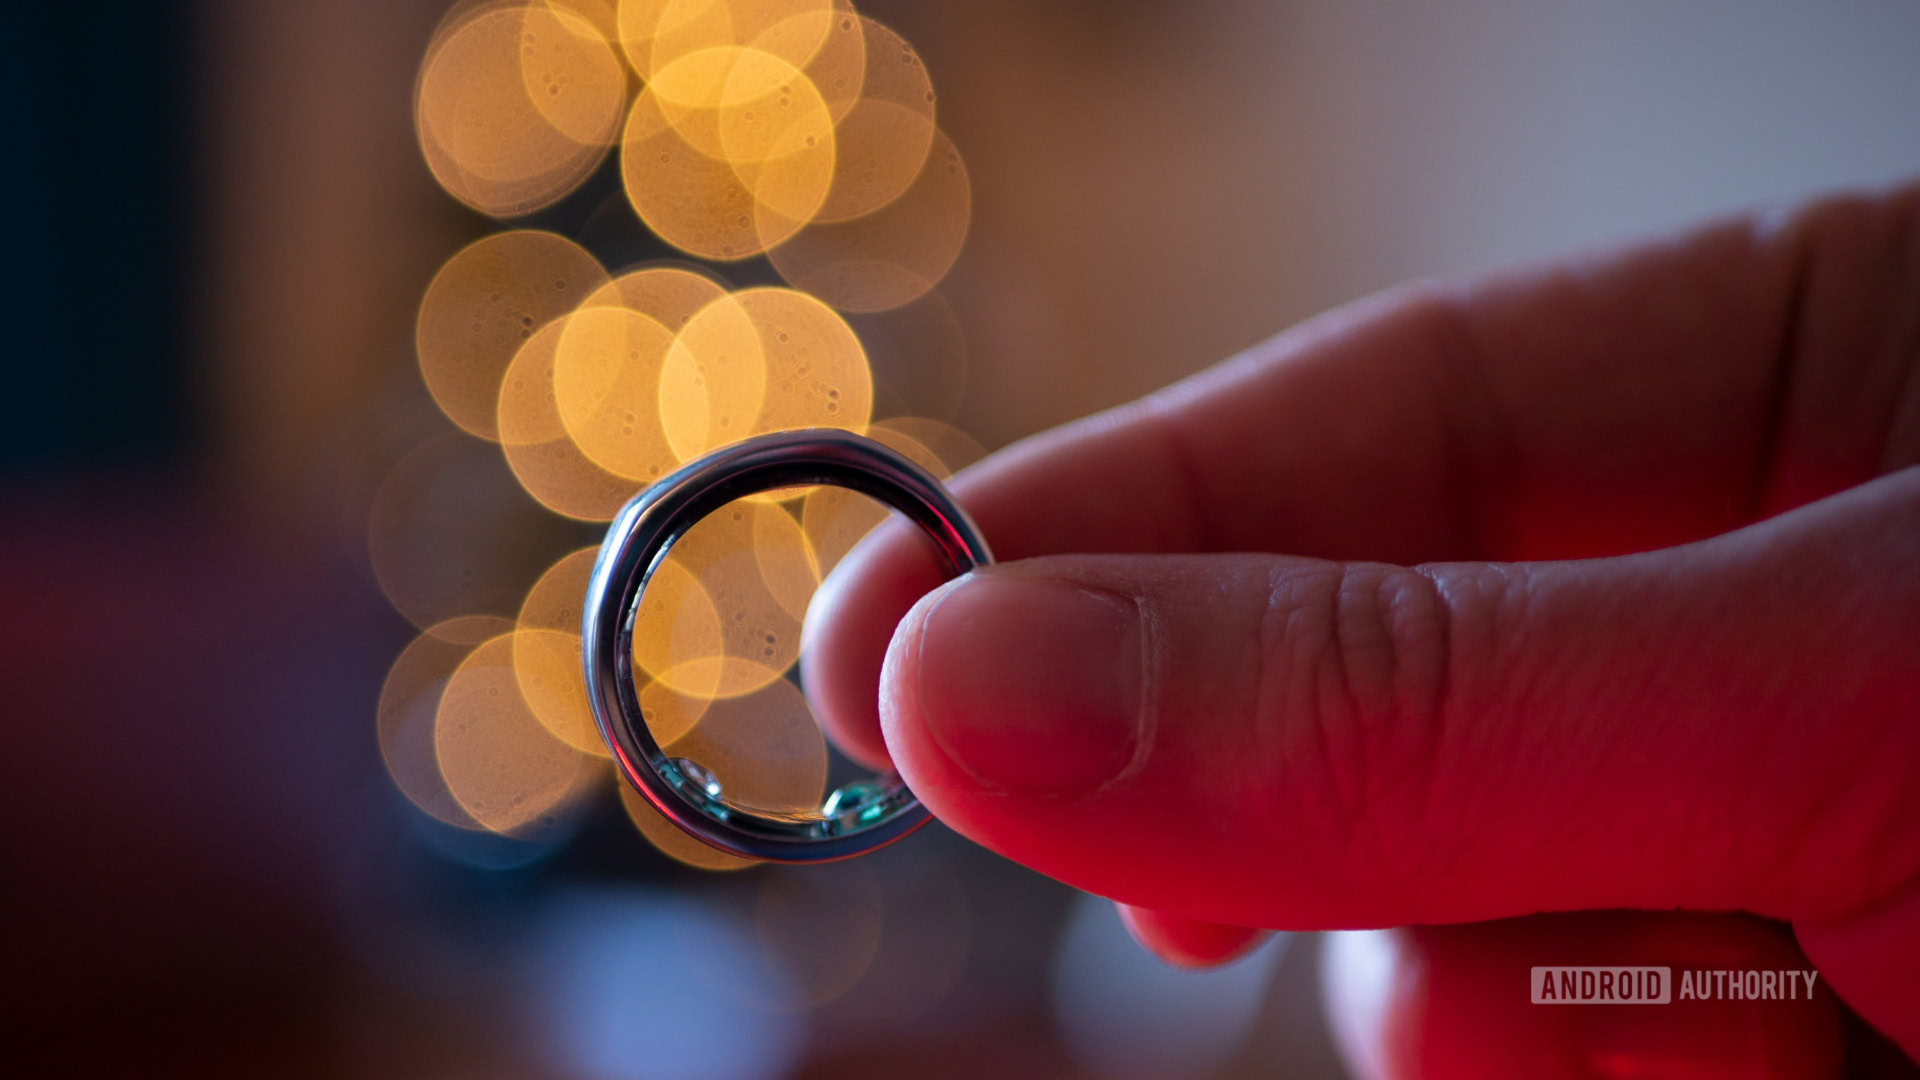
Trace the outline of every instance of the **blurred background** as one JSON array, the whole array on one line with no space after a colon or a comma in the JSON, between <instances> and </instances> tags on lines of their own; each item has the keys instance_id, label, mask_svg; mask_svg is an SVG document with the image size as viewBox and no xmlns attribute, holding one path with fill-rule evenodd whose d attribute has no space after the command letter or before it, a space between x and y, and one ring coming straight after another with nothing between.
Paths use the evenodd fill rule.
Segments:
<instances>
[{"instance_id":1,"label":"blurred background","mask_svg":"<svg viewBox=\"0 0 1920 1080\"><path fill-rule=\"evenodd\" d=\"M13 14L6 285L13 305L0 416L0 863L8 867L5 1010L26 1075L633 1077L1341 1077L1317 1003L1316 939L1283 937L1218 973L1173 973L1131 946L1112 911L932 828L872 857L824 868L699 868L700 852L659 848L601 766L555 765L542 799L463 786L430 722L476 659L524 623L527 591L599 527L555 512L527 471L432 392L422 296L474 240L530 228L567 238L600 278L663 258L731 289L802 281L780 257L690 260L635 216L618 149L590 154L545 196L500 201L452 175L422 131L428 58L484 6L435 0L158 0L145 5L30 5ZM1907 0L1201 2L870 0L859 11L911 43L938 93L938 127L965 160L950 266L924 271L909 303L841 306L869 361L871 415L949 465L1188 374L1321 309L1412 277L1470 272L1657 231L1717 212L1920 174L1920 7ZM797 735L809 768L842 769Z\"/></svg>"}]
</instances>

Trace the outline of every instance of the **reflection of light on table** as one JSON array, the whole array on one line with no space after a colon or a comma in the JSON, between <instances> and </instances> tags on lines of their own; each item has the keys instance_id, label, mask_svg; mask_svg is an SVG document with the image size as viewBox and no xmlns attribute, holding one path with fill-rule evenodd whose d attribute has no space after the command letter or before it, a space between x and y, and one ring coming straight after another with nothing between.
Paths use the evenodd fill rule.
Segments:
<instances>
[{"instance_id":1,"label":"reflection of light on table","mask_svg":"<svg viewBox=\"0 0 1920 1080\"><path fill-rule=\"evenodd\" d=\"M1252 1030L1269 979L1288 938L1281 933L1246 957L1216 969L1197 971L1171 968L1144 951L1127 933L1113 904L1103 899L1084 895L1078 902L1059 946L1054 968L1054 1010L1063 1038L1076 1060L1096 1075L1117 1078L1197 1075L1225 1061Z\"/></svg>"},{"instance_id":2,"label":"reflection of light on table","mask_svg":"<svg viewBox=\"0 0 1920 1080\"><path fill-rule=\"evenodd\" d=\"M1332 932L1321 936L1321 973L1328 1018L1336 1040L1362 1076L1386 1076L1383 1034L1395 991L1397 933L1390 930Z\"/></svg>"},{"instance_id":3,"label":"reflection of light on table","mask_svg":"<svg viewBox=\"0 0 1920 1080\"><path fill-rule=\"evenodd\" d=\"M859 862L844 862L822 867L797 868L770 866L760 872L759 892L755 906L755 927L760 946L790 974L790 997L769 1005L789 1009L813 1008L846 994L860 981L877 956L888 918L918 918L912 911L889 911L875 875Z\"/></svg>"},{"instance_id":4,"label":"reflection of light on table","mask_svg":"<svg viewBox=\"0 0 1920 1080\"><path fill-rule=\"evenodd\" d=\"M525 945L519 1005L546 1059L562 1074L609 1080L697 1077L701 1080L769 1080L786 1075L797 1061L806 1035L802 1021L792 1014L754 1009L745 1002L788 998L787 977L755 946L752 929L726 917L723 909L659 893L603 891L566 893L543 908Z\"/></svg>"}]
</instances>

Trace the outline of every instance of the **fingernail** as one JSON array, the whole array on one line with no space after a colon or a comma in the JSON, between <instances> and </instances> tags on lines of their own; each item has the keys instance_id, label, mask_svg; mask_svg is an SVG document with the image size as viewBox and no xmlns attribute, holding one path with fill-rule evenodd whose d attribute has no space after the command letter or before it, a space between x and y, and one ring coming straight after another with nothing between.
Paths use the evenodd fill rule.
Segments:
<instances>
[{"instance_id":1,"label":"fingernail","mask_svg":"<svg viewBox=\"0 0 1920 1080\"><path fill-rule=\"evenodd\" d=\"M1144 694L1142 627L1137 605L1129 598L1054 581L1018 577L987 571L952 585L924 617L917 641L917 711L934 742L982 787L1012 792L1067 795L1087 791L1116 777L1129 765L1140 742Z\"/></svg>"}]
</instances>

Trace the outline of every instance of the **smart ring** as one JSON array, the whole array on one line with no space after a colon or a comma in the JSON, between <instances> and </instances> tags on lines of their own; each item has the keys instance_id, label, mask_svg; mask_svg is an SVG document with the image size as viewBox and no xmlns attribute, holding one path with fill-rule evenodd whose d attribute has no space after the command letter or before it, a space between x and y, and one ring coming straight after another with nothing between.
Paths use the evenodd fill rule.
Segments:
<instances>
[{"instance_id":1,"label":"smart ring","mask_svg":"<svg viewBox=\"0 0 1920 1080\"><path fill-rule=\"evenodd\" d=\"M758 860L795 863L840 860L874 850L926 824L930 815L896 775L881 776L842 785L813 813L770 813L731 801L724 780L691 761L667 756L647 729L638 699L633 656L634 622L644 588L672 545L698 521L738 498L778 488L826 484L861 492L908 516L931 538L950 577L993 562L977 527L931 474L879 442L836 429L805 429L766 435L733 444L692 462L642 491L613 519L595 562L583 607L582 644L587 694L597 725L622 775L659 811L682 830L719 850Z\"/></svg>"}]
</instances>

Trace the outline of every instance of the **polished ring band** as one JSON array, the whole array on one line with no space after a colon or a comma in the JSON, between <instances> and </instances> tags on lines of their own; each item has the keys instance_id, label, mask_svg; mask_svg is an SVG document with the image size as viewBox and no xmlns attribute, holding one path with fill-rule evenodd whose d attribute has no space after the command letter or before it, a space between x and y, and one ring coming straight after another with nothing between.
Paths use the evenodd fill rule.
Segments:
<instances>
[{"instance_id":1,"label":"polished ring band","mask_svg":"<svg viewBox=\"0 0 1920 1080\"><path fill-rule=\"evenodd\" d=\"M687 759L669 757L651 736L639 705L633 658L633 626L643 590L672 545L699 520L736 499L777 488L824 484L851 489L879 500L913 520L931 539L951 577L992 562L989 548L970 519L934 477L898 453L870 439L833 429L810 429L747 439L696 460L639 493L614 519L596 559L583 608L583 657L588 698L598 727L623 777L680 829L718 849L743 857L780 862L813 862L848 858L886 845L926 823L929 814L897 776L877 777L840 786L812 813L773 813L732 802L720 778Z\"/></svg>"}]
</instances>

